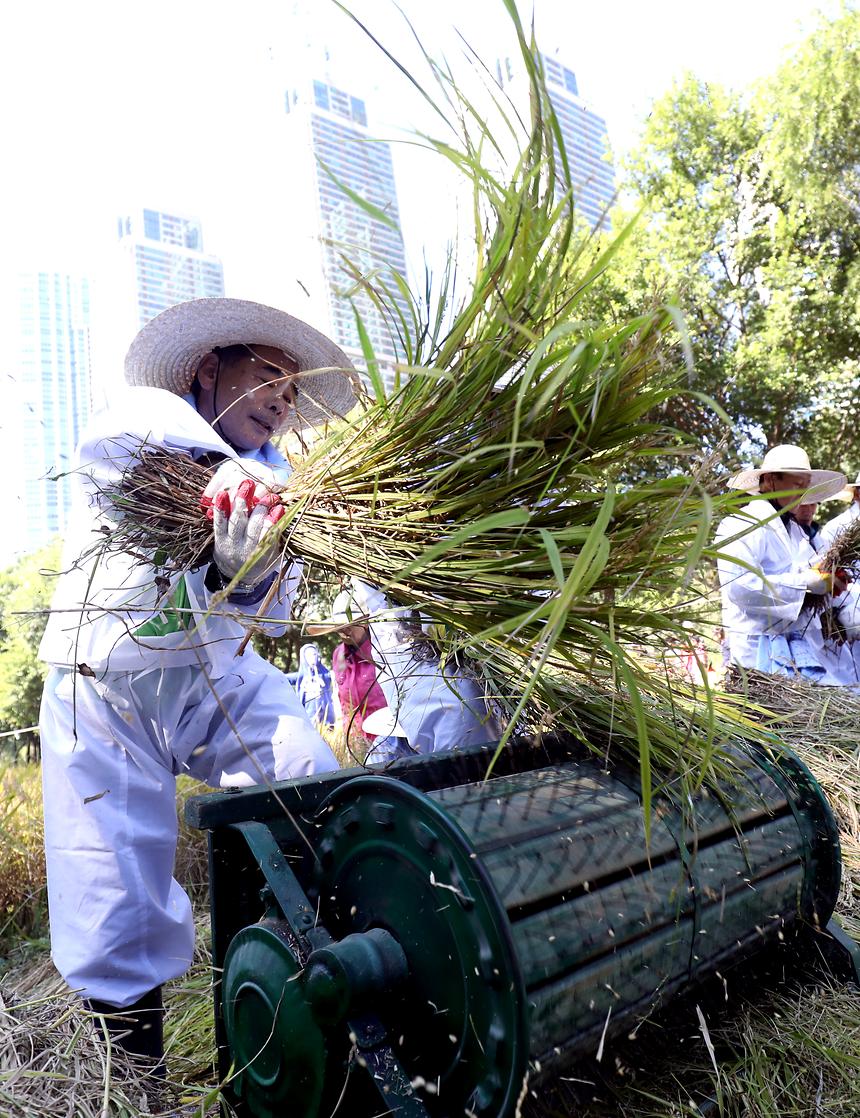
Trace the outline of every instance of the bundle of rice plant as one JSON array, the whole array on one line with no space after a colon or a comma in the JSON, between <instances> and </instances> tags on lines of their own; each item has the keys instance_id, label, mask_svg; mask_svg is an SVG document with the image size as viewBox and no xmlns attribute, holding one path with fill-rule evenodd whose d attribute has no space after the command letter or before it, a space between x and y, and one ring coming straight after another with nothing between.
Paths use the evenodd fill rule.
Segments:
<instances>
[{"instance_id":1,"label":"bundle of rice plant","mask_svg":"<svg viewBox=\"0 0 860 1118\"><path fill-rule=\"evenodd\" d=\"M839 532L825 551L819 553L817 564L823 571L832 572L842 569L851 571L860 568L860 518L857 518Z\"/></svg>"},{"instance_id":2,"label":"bundle of rice plant","mask_svg":"<svg viewBox=\"0 0 860 1118\"><path fill-rule=\"evenodd\" d=\"M611 262L625 229L605 249L577 236L562 135L546 88L537 46L525 34L512 0L505 0L531 86L531 118L525 126L491 82L492 116L474 111L450 71L428 60L436 95L410 75L450 130L446 138L423 141L467 178L474 197L476 266L469 289L461 299L453 293L454 261L436 293L414 299L402 277L359 276L357 282L385 312L404 355L391 395L384 391L379 362L360 317L356 317L373 396L356 419L332 433L298 464L283 497L286 513L278 525L285 554L340 577L357 576L381 587L399 605L415 607L445 626L442 656L466 654L496 681L495 697L507 713L509 728L561 718L586 739L599 727L598 749L615 742L638 755L647 787L653 759L665 770L690 769L701 781L713 760L715 704L704 685L695 693L657 679L644 663L642 649L666 642L687 643L685 607L664 608L705 555L714 508L734 507L736 496L714 497L709 462L692 463L700 451L664 423L661 415L689 389L677 314L671 306L652 306L630 321L608 324L581 317L582 294ZM102 546L158 557L167 570L205 562L211 551L210 527L198 502L208 474L198 462L161 455L145 445L138 448L135 468L108 497L120 514ZM484 160L485 153L499 151L501 134L521 139L519 156L507 180ZM732 711L724 708L718 736L739 732ZM408 299L408 316L390 296L394 290Z\"/></svg>"}]
</instances>

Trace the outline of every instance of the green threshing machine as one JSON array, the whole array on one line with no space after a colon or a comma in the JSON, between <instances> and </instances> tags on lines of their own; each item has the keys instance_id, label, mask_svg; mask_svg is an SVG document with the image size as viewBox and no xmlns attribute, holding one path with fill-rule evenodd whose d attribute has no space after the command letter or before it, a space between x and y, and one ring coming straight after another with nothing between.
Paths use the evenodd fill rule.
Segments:
<instances>
[{"instance_id":1,"label":"green threshing machine","mask_svg":"<svg viewBox=\"0 0 860 1118\"><path fill-rule=\"evenodd\" d=\"M856 977L856 949L830 920L839 888L840 852L836 824L820 787L796 756L749 747L733 751L737 771L728 787L702 792L684 807L667 795L654 800L648 840L636 772L602 765L574 740L560 736L518 740L503 750L486 777L494 746L398 762L387 770L346 770L317 778L193 798L186 807L189 823L209 831L213 946L220 1067L232 1106L246 1118L315 1118L336 1112L356 1118L390 1112L401 1118L513 1118L528 1081L590 1053L683 991L757 954L827 954Z\"/></svg>"}]
</instances>

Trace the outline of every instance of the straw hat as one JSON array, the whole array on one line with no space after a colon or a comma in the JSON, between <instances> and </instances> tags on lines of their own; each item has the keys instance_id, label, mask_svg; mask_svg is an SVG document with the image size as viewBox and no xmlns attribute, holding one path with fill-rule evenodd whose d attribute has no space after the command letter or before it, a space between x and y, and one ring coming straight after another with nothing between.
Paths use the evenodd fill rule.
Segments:
<instances>
[{"instance_id":1,"label":"straw hat","mask_svg":"<svg viewBox=\"0 0 860 1118\"><path fill-rule=\"evenodd\" d=\"M386 705L365 716L362 720L362 731L375 737L386 737L390 736L407 737L405 731L398 721L396 714Z\"/></svg>"},{"instance_id":2,"label":"straw hat","mask_svg":"<svg viewBox=\"0 0 860 1118\"><path fill-rule=\"evenodd\" d=\"M857 495L857 490L860 489L860 475L859 473L854 483L848 482L842 492L837 495L842 499L852 503Z\"/></svg>"},{"instance_id":3,"label":"straw hat","mask_svg":"<svg viewBox=\"0 0 860 1118\"><path fill-rule=\"evenodd\" d=\"M302 377L298 410L288 409L280 430L290 427L312 427L345 415L355 405L357 374L343 351L316 329L280 310L250 301L227 298L206 298L179 303L163 311L143 327L132 342L125 359L125 378L131 385L163 388L181 396L189 392L200 360L215 348L243 344L274 347L283 351L297 362L300 371L319 370Z\"/></svg>"},{"instance_id":4,"label":"straw hat","mask_svg":"<svg viewBox=\"0 0 860 1118\"><path fill-rule=\"evenodd\" d=\"M807 453L802 448L788 444L784 444L773 448L767 452L759 468L743 470L728 480L727 487L755 494L760 493L759 484L761 474L778 472L791 473L806 473L810 475L809 487L804 495L805 503L820 502L834 496L844 488L847 479L844 474L838 472L811 468Z\"/></svg>"},{"instance_id":5,"label":"straw hat","mask_svg":"<svg viewBox=\"0 0 860 1118\"><path fill-rule=\"evenodd\" d=\"M362 624L365 614L358 606L349 590L344 590L337 595L332 605L332 611L330 616L317 622L306 624L305 630L311 637L331 633L355 624Z\"/></svg>"}]
</instances>

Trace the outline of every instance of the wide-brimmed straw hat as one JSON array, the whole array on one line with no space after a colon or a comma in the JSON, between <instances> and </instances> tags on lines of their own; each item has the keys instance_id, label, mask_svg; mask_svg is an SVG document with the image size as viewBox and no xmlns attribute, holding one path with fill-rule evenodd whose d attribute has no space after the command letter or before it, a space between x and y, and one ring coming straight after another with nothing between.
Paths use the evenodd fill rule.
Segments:
<instances>
[{"instance_id":1,"label":"wide-brimmed straw hat","mask_svg":"<svg viewBox=\"0 0 860 1118\"><path fill-rule=\"evenodd\" d=\"M215 349L240 344L275 347L293 358L302 372L297 407L288 409L280 429L314 427L347 414L356 402L358 378L353 366L341 349L316 329L280 310L250 301L228 298L206 298L177 304L163 311L143 327L132 342L125 359L125 378L132 385L162 388L182 396L189 392L201 359Z\"/></svg>"},{"instance_id":2,"label":"wide-brimmed straw hat","mask_svg":"<svg viewBox=\"0 0 860 1118\"><path fill-rule=\"evenodd\" d=\"M387 737L391 736L406 737L405 731L398 721L395 713L390 707L386 706L378 709L365 716L362 720L362 731L375 737Z\"/></svg>"},{"instance_id":3,"label":"wide-brimmed straw hat","mask_svg":"<svg viewBox=\"0 0 860 1118\"><path fill-rule=\"evenodd\" d=\"M788 444L783 444L770 449L765 455L760 467L756 469L746 469L731 477L727 484L729 488L742 490L752 494L760 493L759 485L762 474L779 472L786 473L805 473L810 475L809 485L802 498L804 503L820 502L836 495L844 488L847 480L844 474L834 471L812 469L807 453L800 447Z\"/></svg>"},{"instance_id":4,"label":"wide-brimmed straw hat","mask_svg":"<svg viewBox=\"0 0 860 1118\"><path fill-rule=\"evenodd\" d=\"M328 634L356 624L362 624L365 616L348 589L339 593L334 600L330 616L305 625L305 631L311 636Z\"/></svg>"},{"instance_id":5,"label":"wide-brimmed straw hat","mask_svg":"<svg viewBox=\"0 0 860 1118\"><path fill-rule=\"evenodd\" d=\"M845 501L853 502L857 493L857 490L860 489L860 474L859 474L854 482L848 482L843 490L838 496Z\"/></svg>"}]
</instances>

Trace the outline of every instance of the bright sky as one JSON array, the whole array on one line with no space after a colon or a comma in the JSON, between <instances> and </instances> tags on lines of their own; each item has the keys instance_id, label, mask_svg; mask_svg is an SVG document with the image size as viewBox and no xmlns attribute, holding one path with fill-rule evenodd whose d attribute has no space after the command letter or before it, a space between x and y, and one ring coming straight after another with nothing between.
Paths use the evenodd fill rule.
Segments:
<instances>
[{"instance_id":1,"label":"bright sky","mask_svg":"<svg viewBox=\"0 0 860 1118\"><path fill-rule=\"evenodd\" d=\"M282 264L289 253L290 168L282 154L283 96L311 39L331 45L330 79L367 101L371 127L384 133L430 124L406 82L331 0L87 0L44 0L10 7L4 19L4 57L0 71L3 231L0 277L18 267L76 271L97 277L116 252L116 217L138 204L196 215L203 221L205 248L223 259L227 294L283 304ZM613 147L620 153L634 145L651 103L685 70L739 88L774 70L822 12L832 16L841 8L837 0L535 0L535 19L540 46L576 72L582 98L606 118ZM453 31L455 25L488 65L517 49L502 0L399 0L432 54L444 51L455 69L463 65L464 45ZM451 223L432 179L404 144L394 152L401 213L411 268L420 270L424 239L437 254ZM391 0L354 0L352 8L409 68L417 64L413 38ZM529 0L517 0L525 19L532 15ZM0 445L0 470L7 471Z\"/></svg>"},{"instance_id":2,"label":"bright sky","mask_svg":"<svg viewBox=\"0 0 860 1118\"><path fill-rule=\"evenodd\" d=\"M239 278L246 268L233 244L235 227L281 202L288 184L267 174L290 74L289 48L301 48L288 0L135 0L121 4L84 0L50 0L37 4L18 4L6 19L0 89L5 109L1 136L4 155L4 244L9 255L80 266L97 243L115 238L115 217L136 199L201 215L208 249L224 255L228 286L235 266ZM684 69L739 87L772 70L821 10L834 14L839 0L534 0L539 41L576 72L583 98L607 118L612 143L621 151L633 144L650 104ZM402 79L330 0L305 0L307 37L325 36L333 47L333 74L351 70L351 81L372 105L371 124L409 125L417 110ZM401 5L433 52L443 47L455 64L461 49L451 30L455 24L488 62L515 46L502 0L401 0ZM411 60L408 29L390 0L355 0L352 7L395 52ZM519 0L526 19L531 5Z\"/></svg>"}]
</instances>

